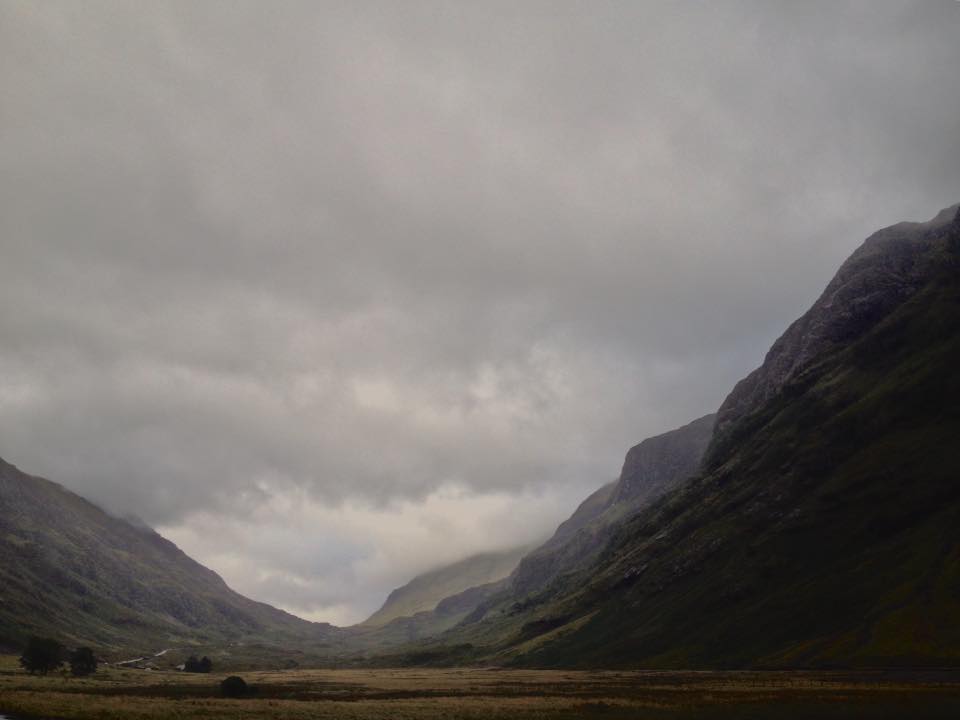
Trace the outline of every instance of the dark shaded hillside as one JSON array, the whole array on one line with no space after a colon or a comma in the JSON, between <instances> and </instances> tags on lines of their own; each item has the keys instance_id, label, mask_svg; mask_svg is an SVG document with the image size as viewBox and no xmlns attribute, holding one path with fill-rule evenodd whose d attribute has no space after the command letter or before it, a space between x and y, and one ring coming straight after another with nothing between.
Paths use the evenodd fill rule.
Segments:
<instances>
[{"instance_id":1,"label":"dark shaded hillside","mask_svg":"<svg viewBox=\"0 0 960 720\"><path fill-rule=\"evenodd\" d=\"M621 525L594 565L517 601L505 600L443 638L450 645L473 643L472 656L529 665L675 667L960 665L960 459L954 447L960 430L960 216L955 206L929 224L902 224L877 234L846 263L824 297L774 345L763 367L731 394L701 473Z\"/></svg>"},{"instance_id":2,"label":"dark shaded hillside","mask_svg":"<svg viewBox=\"0 0 960 720\"><path fill-rule=\"evenodd\" d=\"M274 642L324 639L330 630L329 626L307 622L275 608L248 599L232 591L218 575L189 558L173 544L151 530L114 517L57 484L26 474L0 459L0 643L16 648L31 633L54 635L72 644L89 644L105 650L146 651L195 642L221 644L262 638Z\"/></svg>"}]
</instances>

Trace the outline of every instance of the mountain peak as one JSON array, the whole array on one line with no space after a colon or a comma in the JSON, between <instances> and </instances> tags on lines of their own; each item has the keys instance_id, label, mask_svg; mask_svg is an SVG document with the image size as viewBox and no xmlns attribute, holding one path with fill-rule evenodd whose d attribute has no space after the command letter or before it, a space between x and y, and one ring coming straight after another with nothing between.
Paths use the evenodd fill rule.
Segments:
<instances>
[{"instance_id":1,"label":"mountain peak","mask_svg":"<svg viewBox=\"0 0 960 720\"><path fill-rule=\"evenodd\" d=\"M844 262L816 302L777 339L767 354L762 365L737 384L718 410L714 447L740 419L747 417L775 395L787 384L829 352L847 344L875 325L914 294L941 259L934 251L948 234L953 234L960 225L960 203L941 210L934 218L925 222L901 222L875 232Z\"/></svg>"}]
</instances>

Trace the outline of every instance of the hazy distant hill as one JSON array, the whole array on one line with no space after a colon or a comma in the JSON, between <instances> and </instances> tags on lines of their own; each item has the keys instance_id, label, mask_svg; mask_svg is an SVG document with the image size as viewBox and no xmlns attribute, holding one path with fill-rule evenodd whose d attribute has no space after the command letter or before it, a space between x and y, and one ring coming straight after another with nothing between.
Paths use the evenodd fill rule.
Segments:
<instances>
[{"instance_id":1,"label":"hazy distant hill","mask_svg":"<svg viewBox=\"0 0 960 720\"><path fill-rule=\"evenodd\" d=\"M761 367L736 387L720 409L715 432L701 468L692 478L622 524L590 565L526 593L507 590L417 655L441 663L446 652L453 661L511 662L531 665L689 667L842 665L960 665L960 460L955 447L960 429L960 214L956 205L928 223L901 223L874 234L849 258L814 306L775 343Z\"/></svg>"},{"instance_id":2,"label":"hazy distant hill","mask_svg":"<svg viewBox=\"0 0 960 720\"><path fill-rule=\"evenodd\" d=\"M516 567L522 556L530 549L526 545L504 551L478 554L446 566L419 575L405 585L392 591L382 607L361 625L374 627L385 625L396 618L411 617L419 613L434 610L440 602L477 586L484 586L506 578ZM464 598L459 598L459 605L452 602L447 606L464 607Z\"/></svg>"},{"instance_id":3,"label":"hazy distant hill","mask_svg":"<svg viewBox=\"0 0 960 720\"><path fill-rule=\"evenodd\" d=\"M393 592L384 607L365 625L346 629L306 621L270 606L249 599L231 590L217 574L196 562L143 523L117 518L54 482L27 474L0 459L0 648L18 651L31 634L54 636L69 645L90 645L107 658L122 659L173 647L167 664L199 647L227 666L265 666L298 663L316 664L366 654L438 633L456 624L492 593L516 565L525 548L479 555L425 574Z\"/></svg>"},{"instance_id":4,"label":"hazy distant hill","mask_svg":"<svg viewBox=\"0 0 960 720\"><path fill-rule=\"evenodd\" d=\"M628 451L619 480L602 487L589 496L546 542L534 548L522 547L499 553L481 554L419 576L406 585L392 592L382 608L362 624L361 628L378 628L377 640L382 644L430 637L447 629L504 593L517 597L590 565L612 536L619 523L689 477L697 468L710 440L715 416L708 415L674 431L644 441Z\"/></svg>"},{"instance_id":5,"label":"hazy distant hill","mask_svg":"<svg viewBox=\"0 0 960 720\"><path fill-rule=\"evenodd\" d=\"M278 643L325 640L331 629L328 625L308 622L265 604L252 601L232 591L218 575L189 558L173 544L148 528L114 517L56 483L26 474L0 459L0 644L17 649L30 633L50 634L72 644L88 644L106 651L150 651L176 645L262 640Z\"/></svg>"}]
</instances>

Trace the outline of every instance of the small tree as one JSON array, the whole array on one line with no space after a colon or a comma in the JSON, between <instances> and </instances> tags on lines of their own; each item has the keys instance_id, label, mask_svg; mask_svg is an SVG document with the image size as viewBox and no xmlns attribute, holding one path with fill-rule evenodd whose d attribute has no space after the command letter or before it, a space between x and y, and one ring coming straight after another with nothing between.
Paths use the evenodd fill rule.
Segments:
<instances>
[{"instance_id":1,"label":"small tree","mask_svg":"<svg viewBox=\"0 0 960 720\"><path fill-rule=\"evenodd\" d=\"M240 676L229 676L222 681L220 685L221 693L224 697L228 697L237 698L242 697L247 694L248 687L245 681Z\"/></svg>"},{"instance_id":2,"label":"small tree","mask_svg":"<svg viewBox=\"0 0 960 720\"><path fill-rule=\"evenodd\" d=\"M37 673L44 675L62 666L64 654L64 646L53 638L31 637L20 659L21 666L32 674Z\"/></svg>"},{"instance_id":3,"label":"small tree","mask_svg":"<svg viewBox=\"0 0 960 720\"><path fill-rule=\"evenodd\" d=\"M79 647L70 654L69 661L71 673L75 676L80 677L89 675L95 673L97 668L97 660L91 648L87 647Z\"/></svg>"}]
</instances>

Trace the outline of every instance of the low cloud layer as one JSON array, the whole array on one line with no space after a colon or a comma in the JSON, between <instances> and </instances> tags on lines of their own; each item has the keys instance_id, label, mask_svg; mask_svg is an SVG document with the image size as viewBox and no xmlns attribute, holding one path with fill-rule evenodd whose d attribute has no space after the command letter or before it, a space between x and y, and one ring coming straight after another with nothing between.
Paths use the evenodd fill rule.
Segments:
<instances>
[{"instance_id":1,"label":"low cloud layer","mask_svg":"<svg viewBox=\"0 0 960 720\"><path fill-rule=\"evenodd\" d=\"M117 512L142 516L244 592L319 620L357 621L412 574L472 552L531 541L546 534L586 493L615 476L628 446L714 409L788 323L810 303L842 260L872 229L904 219L925 219L960 198L960 4L955 2L365 3L43 3L3 0L0 14L0 455L30 472L46 475Z\"/></svg>"}]
</instances>

